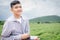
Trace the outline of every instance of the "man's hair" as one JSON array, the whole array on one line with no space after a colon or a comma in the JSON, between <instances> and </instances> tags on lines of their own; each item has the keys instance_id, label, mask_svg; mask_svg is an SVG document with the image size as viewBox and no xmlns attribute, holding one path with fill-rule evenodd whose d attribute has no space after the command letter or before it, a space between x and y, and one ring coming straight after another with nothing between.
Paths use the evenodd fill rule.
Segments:
<instances>
[{"instance_id":1,"label":"man's hair","mask_svg":"<svg viewBox=\"0 0 60 40\"><path fill-rule=\"evenodd\" d=\"M11 9L13 6L17 4L21 4L20 1L16 0L14 2L13 0L10 4Z\"/></svg>"}]
</instances>

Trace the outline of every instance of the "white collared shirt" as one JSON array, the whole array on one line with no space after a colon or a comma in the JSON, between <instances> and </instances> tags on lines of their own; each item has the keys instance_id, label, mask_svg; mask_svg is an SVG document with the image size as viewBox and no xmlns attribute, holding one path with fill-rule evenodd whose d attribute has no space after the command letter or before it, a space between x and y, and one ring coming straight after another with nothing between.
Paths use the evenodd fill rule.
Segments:
<instances>
[{"instance_id":1,"label":"white collared shirt","mask_svg":"<svg viewBox=\"0 0 60 40\"><path fill-rule=\"evenodd\" d=\"M21 18L15 20L19 21L21 24Z\"/></svg>"}]
</instances>

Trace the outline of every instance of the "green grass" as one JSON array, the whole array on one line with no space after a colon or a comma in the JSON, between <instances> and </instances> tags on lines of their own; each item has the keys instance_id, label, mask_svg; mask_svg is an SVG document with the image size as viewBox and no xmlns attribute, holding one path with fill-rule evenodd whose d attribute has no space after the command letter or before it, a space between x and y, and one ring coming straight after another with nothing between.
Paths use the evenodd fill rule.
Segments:
<instances>
[{"instance_id":1,"label":"green grass","mask_svg":"<svg viewBox=\"0 0 60 40\"><path fill-rule=\"evenodd\" d=\"M40 24L34 23L30 23L31 33L32 36L40 36L38 37L42 39L40 40L60 40L60 23L48 23L50 24L46 23ZM0 35L2 30L2 25L0 25Z\"/></svg>"},{"instance_id":2,"label":"green grass","mask_svg":"<svg viewBox=\"0 0 60 40\"><path fill-rule=\"evenodd\" d=\"M1 36L2 28L3 28L1 24L0 26L0 34Z\"/></svg>"},{"instance_id":3,"label":"green grass","mask_svg":"<svg viewBox=\"0 0 60 40\"><path fill-rule=\"evenodd\" d=\"M35 35L40 37L41 39L42 40L60 40L60 23L53 23L45 24L47 23L41 24L32 23L30 24L31 26L31 35Z\"/></svg>"}]
</instances>

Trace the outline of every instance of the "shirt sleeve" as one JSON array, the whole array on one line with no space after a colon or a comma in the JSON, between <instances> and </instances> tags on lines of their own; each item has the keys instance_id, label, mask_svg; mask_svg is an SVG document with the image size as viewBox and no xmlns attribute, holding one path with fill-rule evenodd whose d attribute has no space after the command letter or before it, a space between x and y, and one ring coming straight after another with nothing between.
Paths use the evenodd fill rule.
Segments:
<instances>
[{"instance_id":1,"label":"shirt sleeve","mask_svg":"<svg viewBox=\"0 0 60 40\"><path fill-rule=\"evenodd\" d=\"M3 29L1 35L1 40L20 40L21 38L21 34L13 36L11 35L12 29L11 24L9 22L5 22L4 27L3 25Z\"/></svg>"},{"instance_id":2,"label":"shirt sleeve","mask_svg":"<svg viewBox=\"0 0 60 40\"><path fill-rule=\"evenodd\" d=\"M25 33L31 34L30 33L30 29L29 20L27 20L26 23L25 29Z\"/></svg>"},{"instance_id":3,"label":"shirt sleeve","mask_svg":"<svg viewBox=\"0 0 60 40\"><path fill-rule=\"evenodd\" d=\"M1 37L1 40L21 40L21 34L19 35L7 37L5 36L6 37Z\"/></svg>"}]
</instances>

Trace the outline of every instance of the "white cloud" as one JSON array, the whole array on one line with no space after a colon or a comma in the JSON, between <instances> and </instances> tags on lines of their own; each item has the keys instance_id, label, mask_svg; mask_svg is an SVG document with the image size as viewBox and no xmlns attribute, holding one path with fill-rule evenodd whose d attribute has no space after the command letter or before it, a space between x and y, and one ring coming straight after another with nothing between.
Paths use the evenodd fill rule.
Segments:
<instances>
[{"instance_id":1,"label":"white cloud","mask_svg":"<svg viewBox=\"0 0 60 40\"><path fill-rule=\"evenodd\" d=\"M37 7L36 6L33 2L34 1L28 0L20 0L23 8L23 11L26 12L32 10L32 9Z\"/></svg>"},{"instance_id":2,"label":"white cloud","mask_svg":"<svg viewBox=\"0 0 60 40\"><path fill-rule=\"evenodd\" d=\"M56 2L48 0L46 1L42 1L44 0L38 1L36 0L36 2L34 1L32 1L36 7L37 8L32 9L32 11L30 11L31 13L30 12L29 17L33 18L36 17L44 16L51 15L56 15L60 16L60 10L59 12L60 8L59 5L57 3L58 6L56 6ZM35 9L35 12L33 11Z\"/></svg>"}]
</instances>

